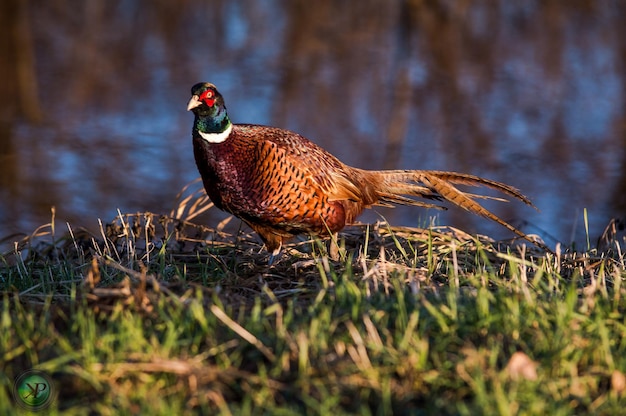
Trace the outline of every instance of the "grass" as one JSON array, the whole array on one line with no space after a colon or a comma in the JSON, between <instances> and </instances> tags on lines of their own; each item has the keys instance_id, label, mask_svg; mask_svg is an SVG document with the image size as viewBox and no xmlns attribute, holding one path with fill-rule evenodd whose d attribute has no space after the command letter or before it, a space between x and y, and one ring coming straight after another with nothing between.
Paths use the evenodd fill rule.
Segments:
<instances>
[{"instance_id":1,"label":"grass","mask_svg":"<svg viewBox=\"0 0 626 416\"><path fill-rule=\"evenodd\" d=\"M316 240L290 244L285 255L271 268L255 236L242 231L234 235L193 223L211 205L194 193L182 195L177 210L166 216L121 213L97 235L70 228L62 233L53 222L7 249L0 259L0 415L17 412L11 393L14 378L32 367L52 375L58 396L47 410L49 414L381 414L551 414L618 414L626 407L626 374L625 265L618 241L603 251L541 253L530 246L497 244L484 237L472 237L458 230L396 228L383 224L349 227L340 237L342 260L334 262L327 258L325 244Z\"/></svg>"}]
</instances>

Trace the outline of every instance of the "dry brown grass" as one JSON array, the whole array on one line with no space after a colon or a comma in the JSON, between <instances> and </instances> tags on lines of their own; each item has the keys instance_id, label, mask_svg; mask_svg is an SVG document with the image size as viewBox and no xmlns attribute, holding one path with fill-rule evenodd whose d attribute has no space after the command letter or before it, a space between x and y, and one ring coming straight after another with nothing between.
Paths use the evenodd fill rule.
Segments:
<instances>
[{"instance_id":1,"label":"dry brown grass","mask_svg":"<svg viewBox=\"0 0 626 416\"><path fill-rule=\"evenodd\" d=\"M510 401L510 410L522 406L518 400L545 395L530 407L553 410L574 384L575 394L598 398L593 406L582 399L574 400L576 410L620 407L619 379L623 374L619 327L614 318L624 307L624 261L617 238L607 242L605 251L545 253L520 241L500 242L447 227L423 229L391 226L385 223L351 225L339 235L340 260L332 261L327 255L327 242L314 239L292 242L272 267L258 237L244 228L235 233L197 223L200 215L213 207L199 189L185 188L174 211L165 216L152 213L120 214L96 233L70 227L62 233L53 221L10 247L2 257L3 311L3 370L11 376L33 366L55 374L65 387L60 406L102 411L112 408L129 412L204 409L229 415L246 406L265 411L281 409L331 409L358 413L367 408L391 410L433 408L482 410ZM580 376L548 369L556 359L564 369L579 365ZM350 398L363 394L366 400L357 407ZM603 366L608 350L614 364ZM510 383L517 383L512 391L501 390ZM130 389L137 394L122 399ZM582 365L578 351L585 351Z\"/></svg>"}]
</instances>

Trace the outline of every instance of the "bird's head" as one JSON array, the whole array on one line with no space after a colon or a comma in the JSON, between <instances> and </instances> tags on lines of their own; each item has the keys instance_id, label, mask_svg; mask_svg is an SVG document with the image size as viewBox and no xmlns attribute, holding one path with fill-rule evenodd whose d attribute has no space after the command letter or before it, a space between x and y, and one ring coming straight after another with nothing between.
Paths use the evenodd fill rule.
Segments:
<instances>
[{"instance_id":1,"label":"bird's head","mask_svg":"<svg viewBox=\"0 0 626 416\"><path fill-rule=\"evenodd\" d=\"M206 116L214 116L221 112L220 110L225 109L224 99L217 89L213 84L206 82L194 84L191 90L192 97L188 103L187 110L192 111L196 114Z\"/></svg>"}]
</instances>

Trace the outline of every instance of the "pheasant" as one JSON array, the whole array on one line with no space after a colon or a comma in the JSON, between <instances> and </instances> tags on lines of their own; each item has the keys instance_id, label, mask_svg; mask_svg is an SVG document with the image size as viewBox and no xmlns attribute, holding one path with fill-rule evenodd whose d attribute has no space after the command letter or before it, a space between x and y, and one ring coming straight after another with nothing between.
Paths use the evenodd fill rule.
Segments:
<instances>
[{"instance_id":1,"label":"pheasant","mask_svg":"<svg viewBox=\"0 0 626 416\"><path fill-rule=\"evenodd\" d=\"M418 197L433 201L444 200L473 213L497 222L519 236L544 248L543 244L535 241L479 204L475 199L488 197L462 192L455 184L489 187L532 206L532 202L513 186L469 174L429 170L394 170L372 171L348 166L331 154L299 134L279 128L249 124L233 124L229 118L223 97L212 83L198 83L192 87L187 110L194 112L193 137L194 157L206 191L215 206L243 220L258 234L271 254L270 261L280 252L283 242L297 235L304 234L325 236L335 234L348 224L352 223L363 210L374 205L391 206L399 204L430 208L446 209L436 204L411 198Z\"/></svg>"}]
</instances>

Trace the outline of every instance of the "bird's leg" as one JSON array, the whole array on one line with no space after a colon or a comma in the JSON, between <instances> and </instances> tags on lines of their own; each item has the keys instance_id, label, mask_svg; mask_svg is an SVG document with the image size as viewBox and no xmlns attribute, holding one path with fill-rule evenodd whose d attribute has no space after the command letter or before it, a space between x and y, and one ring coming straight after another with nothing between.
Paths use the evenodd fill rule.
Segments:
<instances>
[{"instance_id":1,"label":"bird's leg","mask_svg":"<svg viewBox=\"0 0 626 416\"><path fill-rule=\"evenodd\" d=\"M339 252L338 237L338 233L336 232L331 234L331 236L329 244L329 255L332 261L337 261L340 259Z\"/></svg>"},{"instance_id":2,"label":"bird's leg","mask_svg":"<svg viewBox=\"0 0 626 416\"><path fill-rule=\"evenodd\" d=\"M279 245L274 249L270 255L268 262L268 266L271 266L275 260L276 258L280 253L282 249L282 240Z\"/></svg>"}]
</instances>

